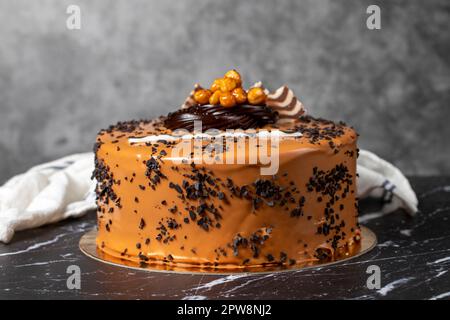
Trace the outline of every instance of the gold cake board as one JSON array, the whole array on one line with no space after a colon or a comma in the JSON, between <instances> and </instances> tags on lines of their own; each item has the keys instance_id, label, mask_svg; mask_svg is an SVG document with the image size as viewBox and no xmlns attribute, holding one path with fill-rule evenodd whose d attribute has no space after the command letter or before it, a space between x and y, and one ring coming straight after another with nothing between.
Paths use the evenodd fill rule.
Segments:
<instances>
[{"instance_id":1,"label":"gold cake board","mask_svg":"<svg viewBox=\"0 0 450 320\"><path fill-rule=\"evenodd\" d=\"M79 246L82 252L89 257L96 260L108 264L138 270L154 272L164 272L196 274L210 274L225 275L241 273L243 274L254 273L262 274L266 273L295 271L314 268L320 268L336 264L356 258L372 250L377 245L377 239L375 233L366 227L361 226L361 245L350 255L344 256L329 262L301 265L297 264L292 266L275 266L253 267L234 269L219 269L211 267L206 267L202 268L196 266L188 267L165 263L157 264L148 264L144 266L134 262L123 259L116 258L106 254L97 248L96 243L97 230L92 230L84 234L80 239Z\"/></svg>"}]
</instances>

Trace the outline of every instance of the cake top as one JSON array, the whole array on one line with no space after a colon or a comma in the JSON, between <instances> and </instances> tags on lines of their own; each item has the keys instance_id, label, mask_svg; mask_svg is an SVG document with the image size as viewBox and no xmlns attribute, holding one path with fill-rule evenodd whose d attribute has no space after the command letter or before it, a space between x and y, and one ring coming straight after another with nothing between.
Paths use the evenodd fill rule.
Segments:
<instances>
[{"instance_id":1,"label":"cake top","mask_svg":"<svg viewBox=\"0 0 450 320\"><path fill-rule=\"evenodd\" d=\"M292 140L307 147L329 147L333 150L337 146L355 141L358 135L354 129L348 126L343 122L335 122L320 118L315 118L308 115L304 115L290 122L285 122L266 125L254 131L267 131L271 132L278 131L292 135ZM132 146L136 144L135 140L144 139L152 136L156 138L155 143L159 140L167 140L163 137L168 137L172 136L173 131L165 127L165 123L169 117L163 116L156 119L150 120L135 120L119 122L118 123L100 131L97 140L103 143L108 142L115 144L126 144Z\"/></svg>"},{"instance_id":2,"label":"cake top","mask_svg":"<svg viewBox=\"0 0 450 320\"><path fill-rule=\"evenodd\" d=\"M208 133L212 129L239 137L242 131L261 133L266 132L270 135L276 134L280 137L290 139L302 144L306 147L317 147L341 145L355 140L357 135L353 129L348 127L342 122L338 123L305 115L305 108L301 102L287 86L283 86L272 92L265 88L261 82L257 82L247 90L243 88L241 75L235 70L230 70L221 78L214 80L208 89L203 88L200 84L195 84L194 88L178 110L152 120L147 120L120 122L100 132L98 140L104 142L109 141L125 143L131 146L142 143L155 142L159 140L173 141L201 137L204 132ZM200 130L195 126L201 123Z\"/></svg>"},{"instance_id":3,"label":"cake top","mask_svg":"<svg viewBox=\"0 0 450 320\"><path fill-rule=\"evenodd\" d=\"M208 89L203 88L199 83L195 84L194 89L181 106L180 110L170 113L164 121L165 127L172 130L181 129L192 131L194 127L194 121L202 121L203 129L251 129L260 128L267 125L296 119L305 113L304 106L287 86L283 86L273 92L266 89L260 81L247 90L242 87L242 78L238 71L233 69L225 73L223 77L214 80Z\"/></svg>"}]
</instances>

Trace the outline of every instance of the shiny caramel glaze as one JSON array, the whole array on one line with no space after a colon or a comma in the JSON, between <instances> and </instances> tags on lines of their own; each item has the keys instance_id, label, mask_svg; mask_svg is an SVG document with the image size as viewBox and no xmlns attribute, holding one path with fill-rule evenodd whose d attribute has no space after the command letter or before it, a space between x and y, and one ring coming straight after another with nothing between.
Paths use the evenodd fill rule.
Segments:
<instances>
[{"instance_id":1,"label":"shiny caramel glaze","mask_svg":"<svg viewBox=\"0 0 450 320\"><path fill-rule=\"evenodd\" d=\"M357 218L356 179L357 133L346 125L304 116L295 122L261 129L278 129L304 133L301 137L281 139L279 147L280 160L279 171L275 176L261 176L259 164L175 164L170 160L172 145L164 142L150 143L130 143L128 138L172 133L163 127L164 117L150 122L143 121L120 123L100 132L95 147L97 165L93 176L97 179L98 227L97 243L99 250L117 258L144 263L161 263L232 268L279 264L302 264L333 259L338 255L347 255L360 239Z\"/></svg>"}]
</instances>

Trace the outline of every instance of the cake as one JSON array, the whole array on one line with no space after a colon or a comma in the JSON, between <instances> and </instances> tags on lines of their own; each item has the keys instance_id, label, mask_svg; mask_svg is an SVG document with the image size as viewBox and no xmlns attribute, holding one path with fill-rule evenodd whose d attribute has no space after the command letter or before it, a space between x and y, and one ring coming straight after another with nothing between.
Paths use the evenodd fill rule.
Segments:
<instances>
[{"instance_id":1,"label":"cake","mask_svg":"<svg viewBox=\"0 0 450 320\"><path fill-rule=\"evenodd\" d=\"M141 264L177 265L197 268L237 269L260 267L306 265L331 261L352 254L360 244L360 230L357 222L358 210L356 192L357 133L342 122L338 123L306 115L303 105L287 86L271 92L258 82L248 91L243 89L239 73L233 69L220 79L216 79L208 90L197 84L180 109L155 119L121 122L99 132L95 146L95 168L93 176L96 180L98 233L96 241L99 252L114 258Z\"/></svg>"}]
</instances>

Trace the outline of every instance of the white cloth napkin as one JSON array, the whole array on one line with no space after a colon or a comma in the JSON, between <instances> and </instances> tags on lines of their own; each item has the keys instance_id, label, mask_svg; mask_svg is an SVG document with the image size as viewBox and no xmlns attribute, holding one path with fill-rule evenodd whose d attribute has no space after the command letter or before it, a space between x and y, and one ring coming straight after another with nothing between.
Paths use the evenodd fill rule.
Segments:
<instances>
[{"instance_id":1,"label":"white cloth napkin","mask_svg":"<svg viewBox=\"0 0 450 320\"><path fill-rule=\"evenodd\" d=\"M34 167L22 174L15 176L0 187L0 241L6 243L10 241L16 231L33 228L52 223L71 217L78 217L95 208L95 182L90 179L94 164L94 157L92 153L82 153L69 156ZM382 199L385 204L381 213L387 213L403 207L411 216L417 212L418 200L408 181L397 168L370 152L361 150L359 156L357 169L359 176L357 181L358 197L362 198L371 196Z\"/></svg>"}]
</instances>

